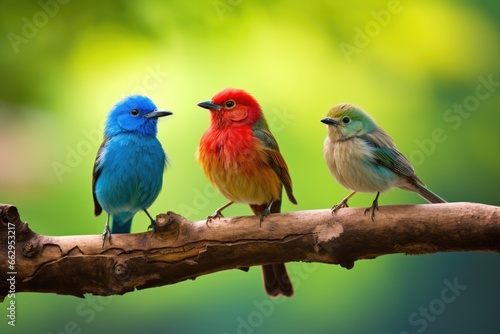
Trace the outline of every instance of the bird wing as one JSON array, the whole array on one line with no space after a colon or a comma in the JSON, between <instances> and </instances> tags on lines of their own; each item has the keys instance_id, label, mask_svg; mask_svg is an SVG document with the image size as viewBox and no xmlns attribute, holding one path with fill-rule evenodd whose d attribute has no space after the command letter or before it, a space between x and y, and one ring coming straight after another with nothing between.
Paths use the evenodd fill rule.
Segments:
<instances>
[{"instance_id":1,"label":"bird wing","mask_svg":"<svg viewBox=\"0 0 500 334\"><path fill-rule=\"evenodd\" d=\"M102 208L97 199L95 192L95 188L97 180L99 177L101 173L101 155L103 154L104 148L109 139L105 138L103 142L99 148L97 153L96 158L93 169L92 178L92 190L94 205L94 214L97 216L101 214L102 212Z\"/></svg>"},{"instance_id":2,"label":"bird wing","mask_svg":"<svg viewBox=\"0 0 500 334\"><path fill-rule=\"evenodd\" d=\"M284 187L286 192L289 199L292 203L297 204L297 202L293 194L292 189L292 183L288 168L285 161L283 157L279 151L279 147L276 140L272 134L269 130L261 129L253 129L253 132L256 138L257 138L262 142L268 165L272 168L279 178Z\"/></svg>"},{"instance_id":3,"label":"bird wing","mask_svg":"<svg viewBox=\"0 0 500 334\"><path fill-rule=\"evenodd\" d=\"M410 162L400 151L396 149L395 144L385 132L379 131L377 137L373 136L374 133L367 134L359 138L363 139L373 147L374 159L375 163L392 171L401 176L409 178L423 185L425 185L416 175L413 167Z\"/></svg>"}]
</instances>

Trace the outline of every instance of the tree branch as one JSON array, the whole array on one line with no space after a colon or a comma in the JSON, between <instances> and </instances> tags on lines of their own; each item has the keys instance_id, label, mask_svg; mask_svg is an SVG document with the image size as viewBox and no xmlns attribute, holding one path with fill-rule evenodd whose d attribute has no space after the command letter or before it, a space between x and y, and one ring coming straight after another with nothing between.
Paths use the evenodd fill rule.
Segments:
<instances>
[{"instance_id":1,"label":"tree branch","mask_svg":"<svg viewBox=\"0 0 500 334\"><path fill-rule=\"evenodd\" d=\"M384 206L378 211L374 223L362 208L344 208L332 216L330 210L303 211L268 215L259 227L259 217L239 217L214 220L207 227L204 221L192 222L172 212L157 215L157 233L153 236L150 232L112 236L111 245L107 242L103 249L101 235L59 236L43 236L34 232L21 220L16 207L0 204L0 302L11 292L47 292L82 297L86 293L101 295L123 294L131 291L175 283L218 271L270 263L300 261L338 264L350 270L358 259L372 259L382 255L400 253L417 255L438 252L465 251L500 252L500 207L469 203L448 203L407 206ZM8 278L15 277L15 284Z\"/></svg>"}]
</instances>

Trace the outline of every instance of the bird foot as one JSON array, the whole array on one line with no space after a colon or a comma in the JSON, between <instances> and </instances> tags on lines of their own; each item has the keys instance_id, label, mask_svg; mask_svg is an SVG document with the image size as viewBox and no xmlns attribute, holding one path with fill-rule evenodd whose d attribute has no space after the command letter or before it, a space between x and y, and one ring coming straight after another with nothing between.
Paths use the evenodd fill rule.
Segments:
<instances>
[{"instance_id":1,"label":"bird foot","mask_svg":"<svg viewBox=\"0 0 500 334\"><path fill-rule=\"evenodd\" d=\"M152 235L150 236L153 236L156 232L156 221L152 219L151 222L152 223L148 226L147 230L149 231L151 229L152 231Z\"/></svg>"},{"instance_id":2,"label":"bird foot","mask_svg":"<svg viewBox=\"0 0 500 334\"><path fill-rule=\"evenodd\" d=\"M151 228L152 232L151 238L156 232L156 220L152 218L152 217L146 209L143 209L143 210L148 217L150 219L151 223L148 227L147 230L149 231Z\"/></svg>"},{"instance_id":3,"label":"bird foot","mask_svg":"<svg viewBox=\"0 0 500 334\"><path fill-rule=\"evenodd\" d=\"M105 243L106 237L108 238L110 245L111 243L111 234L108 223L107 225L106 223L104 230L104 232L102 234L102 247L104 247Z\"/></svg>"},{"instance_id":4,"label":"bird foot","mask_svg":"<svg viewBox=\"0 0 500 334\"><path fill-rule=\"evenodd\" d=\"M212 215L208 216L206 222L206 226L209 227L209 223L214 219L217 219L224 218L224 217L221 211L223 210L217 209Z\"/></svg>"},{"instance_id":5,"label":"bird foot","mask_svg":"<svg viewBox=\"0 0 500 334\"><path fill-rule=\"evenodd\" d=\"M347 198L345 199L343 199L340 203L335 205L331 208L332 214L332 215L336 213L336 212L342 208L349 207L347 202Z\"/></svg>"},{"instance_id":6,"label":"bird foot","mask_svg":"<svg viewBox=\"0 0 500 334\"><path fill-rule=\"evenodd\" d=\"M260 228L264 219L264 217L265 217L271 213L271 205L269 206L260 213L260 217L259 226Z\"/></svg>"},{"instance_id":7,"label":"bird foot","mask_svg":"<svg viewBox=\"0 0 500 334\"><path fill-rule=\"evenodd\" d=\"M378 201L376 199L372 204L372 206L367 208L364 213L365 214L371 210L371 219L374 223L375 211L375 210L379 211Z\"/></svg>"}]
</instances>

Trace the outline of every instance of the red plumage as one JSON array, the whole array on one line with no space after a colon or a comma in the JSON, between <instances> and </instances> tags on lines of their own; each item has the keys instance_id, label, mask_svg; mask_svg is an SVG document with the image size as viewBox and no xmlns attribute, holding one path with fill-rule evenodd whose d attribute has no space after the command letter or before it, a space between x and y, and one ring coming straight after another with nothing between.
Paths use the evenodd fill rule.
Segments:
<instances>
[{"instance_id":1,"label":"red plumage","mask_svg":"<svg viewBox=\"0 0 500 334\"><path fill-rule=\"evenodd\" d=\"M222 216L220 211L233 202L249 204L255 214L261 216L261 220L270 212L280 212L282 187L284 186L290 201L297 204L292 192L292 185L287 166L279 150L278 144L269 130L266 120L257 101L249 94L243 90L228 88L215 95L211 101L202 102L197 105L211 110L210 126L202 137L198 150L198 160L210 182L231 202L216 211L207 221ZM283 264L264 265L264 279L267 293L273 296L281 294L288 296L293 295L293 288Z\"/></svg>"}]
</instances>

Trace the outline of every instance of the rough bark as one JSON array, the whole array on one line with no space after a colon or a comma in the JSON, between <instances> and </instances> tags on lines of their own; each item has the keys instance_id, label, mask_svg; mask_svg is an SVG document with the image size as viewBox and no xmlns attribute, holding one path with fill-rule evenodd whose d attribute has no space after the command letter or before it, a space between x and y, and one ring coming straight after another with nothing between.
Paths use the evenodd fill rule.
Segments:
<instances>
[{"instance_id":1,"label":"rough bark","mask_svg":"<svg viewBox=\"0 0 500 334\"><path fill-rule=\"evenodd\" d=\"M375 258L382 255L400 253L416 255L440 252L500 252L500 207L470 203L448 203L407 206L381 206L373 223L363 208L345 208L332 215L331 210L318 210L273 214L266 217L260 227L258 217L239 217L214 220L207 226L204 221L192 222L172 212L157 215L158 232L154 235L150 232L114 236L102 247L101 235L55 236L40 235L31 230L27 223L22 222L15 206L0 204L0 301L14 288L16 292L47 292L82 297L86 293L101 295L123 294L131 291L170 284L219 271L271 263L299 261L339 264L350 270L356 260ZM15 250L15 262L11 259Z\"/></svg>"}]
</instances>

